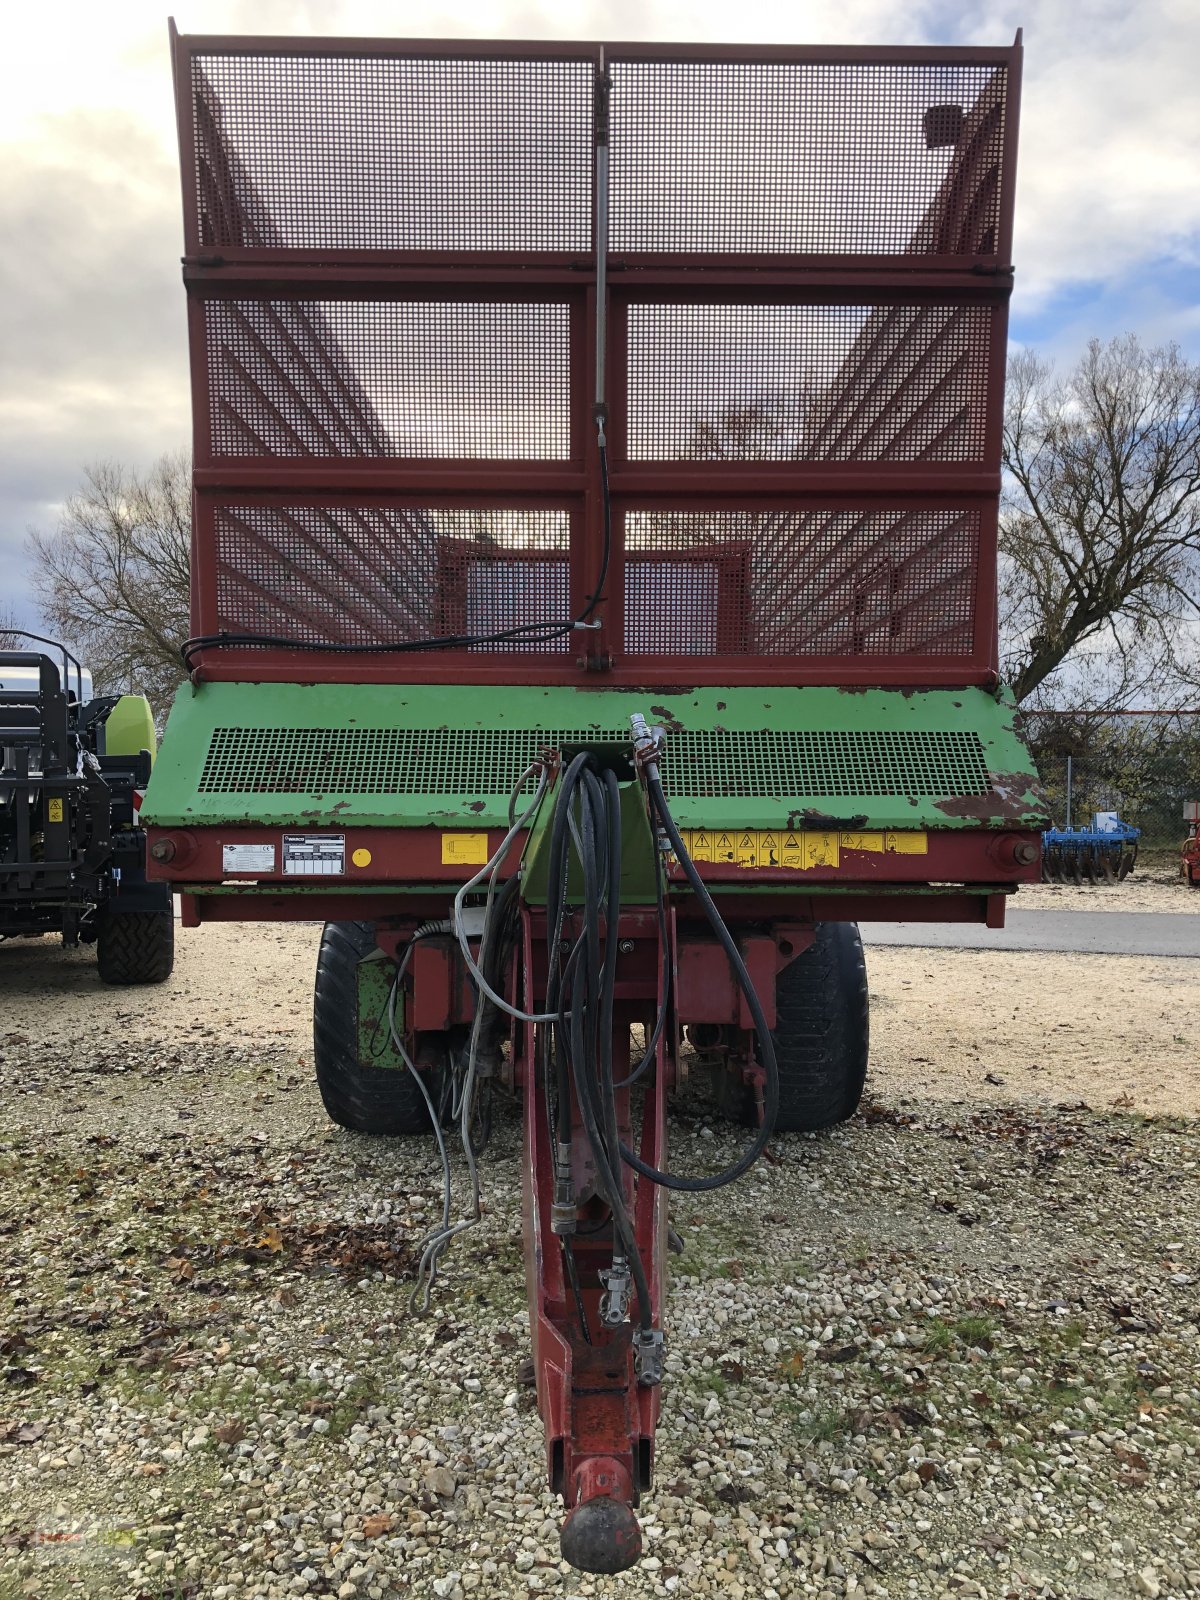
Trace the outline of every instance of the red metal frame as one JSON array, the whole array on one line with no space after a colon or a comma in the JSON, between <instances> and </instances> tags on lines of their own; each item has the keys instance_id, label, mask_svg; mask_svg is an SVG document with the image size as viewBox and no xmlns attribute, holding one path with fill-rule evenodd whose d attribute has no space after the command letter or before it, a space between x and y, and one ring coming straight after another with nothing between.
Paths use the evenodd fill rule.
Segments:
<instances>
[{"instance_id":1,"label":"red metal frame","mask_svg":"<svg viewBox=\"0 0 1200 1600\"><path fill-rule=\"evenodd\" d=\"M600 1283L596 1272L611 1259L611 1240L602 1233L575 1236L573 1243L582 1289L586 1334L567 1283L562 1244L551 1226L554 1174L544 1076L538 1070L537 1029L526 1023L516 1069L525 1107L523 1178L526 1264L539 1409L545 1424L548 1477L571 1514L594 1499L632 1506L651 1482L660 1390L638 1384L633 1372L632 1321L607 1329L599 1316ZM625 1174L627 1197L651 1293L653 1323L661 1329L665 1291L667 1191L635 1177L627 1167ZM665 1028L653 1079L643 1104L639 1153L648 1165L666 1166L666 1098L675 1076L673 1029ZM636 969L662 973L655 917L649 913L623 914L618 935L638 947ZM627 999L618 1004L614 1022L614 1075L621 1078L628 1069L630 1024L646 1020L648 1004ZM545 918L526 909L523 914L524 972L544 978ZM641 1551L636 1518L619 1520L615 1566L627 1566ZM618 1091L618 1114L625 1139L633 1140L629 1090Z\"/></svg>"},{"instance_id":2,"label":"red metal frame","mask_svg":"<svg viewBox=\"0 0 1200 1600\"><path fill-rule=\"evenodd\" d=\"M1024 830L997 832L965 829L929 831L925 855L846 850L841 867L815 866L800 869L705 862L704 880L731 889L735 886L785 888L802 895L851 882L868 894L873 886L912 889L932 883L950 885L979 882L981 872L998 885L1039 880L1040 866L1017 861L1015 845L1039 840L1040 835ZM347 894L375 888L418 888L435 893L439 885L455 887L463 881L462 866L442 861L440 832L431 828L366 828L351 826L321 829L345 835L347 868L345 878L328 892ZM175 852L169 861L155 861L155 875L182 891L223 882L222 852L225 845L279 844L281 833L297 830L261 826L223 826L219 829L150 829L149 845L169 839ZM247 878L247 889L270 895L273 888L298 884L278 867L270 873L255 872ZM502 843L503 831L492 829L487 832L489 855ZM508 870L515 870L524 838L519 835L510 853ZM370 857L367 866L356 867L353 856L363 850ZM276 862L282 861L282 851L276 848Z\"/></svg>"},{"instance_id":3,"label":"red metal frame","mask_svg":"<svg viewBox=\"0 0 1200 1600\"><path fill-rule=\"evenodd\" d=\"M616 684L992 684L996 678L995 540L1020 59L1020 42L1008 49L647 46L603 46L609 70L649 63L818 67L991 68L995 114L1005 117L999 170L981 169L978 148L966 139L923 227L966 229L978 196L1000 195L990 253L935 253L924 244L893 254L609 253L609 335L607 355L613 428L610 471L616 541L607 595L595 613L602 626L568 652L468 651L341 657L298 649L207 649L196 657L200 677L273 681L561 683L565 672ZM599 569L603 538L595 436L585 420L593 382L594 258L578 251L388 250L207 244L201 238L196 171L197 125L190 86L194 58L285 57L580 63L599 71L603 47L592 44L174 37L174 54L184 186L185 280L189 294L195 428L196 492L194 634L217 632L225 620L218 602L212 534L214 507L233 496L243 503L318 503L567 508L573 512L571 605L581 607ZM290 302L337 299L570 303L571 447L567 461L404 460L362 456L217 457L211 436L204 320L207 303L232 297ZM983 456L974 463L869 460L772 462L630 462L624 452L628 306L658 301L691 305L936 305L986 308L991 316ZM976 508L981 515L971 647L937 655L628 655L623 648L621 519L626 508L715 509L722 504L765 511L873 504L897 511ZM209 150L225 136L207 104ZM228 207L241 206L231 174L225 174Z\"/></svg>"},{"instance_id":4,"label":"red metal frame","mask_svg":"<svg viewBox=\"0 0 1200 1600\"><path fill-rule=\"evenodd\" d=\"M469 561L440 562L438 523L415 512L567 512L572 616L589 601L606 546L599 446L590 418L597 356L592 339L602 278L592 249L364 248L286 240L311 193L271 216L236 131L260 162L289 160L266 111L222 104L219 71L192 95L195 58L271 63L286 58L432 63L575 63L599 90L603 73L653 63L676 75L697 64L820 69L969 69L976 98L935 107L954 136L942 139L913 99L929 149L955 146L941 179L930 168L899 199L920 208L892 253L784 253L776 249L610 250L605 266L612 557L594 632L573 636L566 651L461 650L340 656L299 648L208 646L194 657L197 678L274 681L636 684L985 685L996 683L996 534L1021 44L1006 50L729 47L181 37L172 32L181 155L194 424L193 634L269 631L238 619L237 598L301 632L326 612L291 582L287 562L312 556L311 592L343 525L323 544L314 511L396 512L387 533L423 536L425 591L396 599L407 549L342 538L361 565L341 583L341 637L369 633L380 613L408 638L465 628ZM635 1560L641 1541L632 1507L650 1480L660 1391L636 1378L633 1321L601 1326L599 1271L613 1255L584 1180L589 1155L577 1118L570 1160L585 1212L601 1231L574 1236L584 1315L570 1289L552 1216L555 1175L541 1040L531 1022L516 1027L508 1071L525 1102L523 1174L531 1329L550 1480L569 1508L563 1549L582 1564L612 1571ZM566 306L568 447L565 460L402 458L321 303ZM864 309L847 353L826 339L826 369L801 397L818 418L808 459L762 459L629 459L631 307ZM626 574L635 563L715 565L725 621L753 586L754 543L741 534L625 549L626 517L644 512L722 512L761 513L774 524L779 626L793 626L806 601L785 558L789 519L815 514L858 562L841 586L849 644L838 654L765 654L746 623L738 653L625 652ZM1015 856L1030 834L932 831L925 857L864 856L853 893L838 893L842 872L705 866L769 1015L776 972L811 940L815 920L875 917L1003 922L1003 890L1038 873ZM347 855L369 863L314 893L277 876L201 894L222 881L221 845L277 841L278 828L150 830L156 873L181 891L184 921L372 916L380 945L392 956L421 920L442 916L463 867L443 865L434 829L344 829ZM681 1019L718 1024L729 1063L762 1102L763 1073L726 958L690 897L670 895L664 932L653 909L626 909L606 939L617 942L613 1059L621 1078L632 1025L653 1017L667 955L672 1007L642 1108L641 1157L666 1167L666 1096L682 1072L675 1055ZM931 512L972 513L978 540L944 582L969 585L970 602L936 650L869 648L879 571L888 575L888 629L901 617L897 564L946 554L942 522L904 557L901 528ZM431 938L414 957L405 1025L414 1033L461 1025L471 1009L458 952L447 938ZM667 1194L622 1169L656 1330L664 1325ZM528 1000L547 992L545 912L522 904L519 962L508 983ZM854 432L881 383L905 421L885 445ZM492 538L475 560L561 561L552 544L524 547ZM225 573L219 572L217 517L243 507L227 540ZM858 441L840 460L820 456L824 430ZM220 306L228 332L210 367L209 315ZM959 316L955 356L929 308ZM617 1115L628 1143L635 1127L628 1089L617 1092ZM797 175L793 231L819 170ZM879 512L894 520L856 546L858 527ZM940 570L907 610L945 593ZM932 415L941 431L917 448ZM222 456L220 439L253 452ZM935 459L966 436L958 459Z\"/></svg>"}]
</instances>

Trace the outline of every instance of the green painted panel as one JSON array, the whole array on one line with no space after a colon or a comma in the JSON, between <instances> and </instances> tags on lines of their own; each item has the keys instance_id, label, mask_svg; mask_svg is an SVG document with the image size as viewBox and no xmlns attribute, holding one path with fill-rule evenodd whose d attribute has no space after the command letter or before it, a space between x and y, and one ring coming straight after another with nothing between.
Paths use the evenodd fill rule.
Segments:
<instances>
[{"instance_id":1,"label":"green painted panel","mask_svg":"<svg viewBox=\"0 0 1200 1600\"><path fill-rule=\"evenodd\" d=\"M656 846L643 789L639 782L631 781L621 785L621 901L623 905L655 903ZM532 823L522 856L522 899L531 904L546 903L549 850L554 808L548 801L543 803ZM576 849L571 844L567 894L574 900L581 900L583 892L583 873Z\"/></svg>"},{"instance_id":2,"label":"green painted panel","mask_svg":"<svg viewBox=\"0 0 1200 1600\"><path fill-rule=\"evenodd\" d=\"M407 1070L391 1039L387 1013L388 1000L395 975L395 964L382 954L365 958L356 968L358 1053L361 1065L371 1067ZM397 998L396 1021L398 1030L403 1031L403 993Z\"/></svg>"},{"instance_id":3,"label":"green painted panel","mask_svg":"<svg viewBox=\"0 0 1200 1600\"><path fill-rule=\"evenodd\" d=\"M148 701L143 695L122 695L111 710L104 724L105 754L135 756L146 749L154 762L157 744L152 712Z\"/></svg>"},{"instance_id":4,"label":"green painted panel","mask_svg":"<svg viewBox=\"0 0 1200 1600\"><path fill-rule=\"evenodd\" d=\"M658 691L587 687L210 684L179 690L141 815L156 826L218 825L492 828L505 826L509 788L528 760L544 745L627 747L630 713L639 712L666 729L665 784L678 824L687 828L882 828L1043 827L1048 817L1029 756L1014 729L1012 699L976 689L911 691L816 688L746 688Z\"/></svg>"}]
</instances>

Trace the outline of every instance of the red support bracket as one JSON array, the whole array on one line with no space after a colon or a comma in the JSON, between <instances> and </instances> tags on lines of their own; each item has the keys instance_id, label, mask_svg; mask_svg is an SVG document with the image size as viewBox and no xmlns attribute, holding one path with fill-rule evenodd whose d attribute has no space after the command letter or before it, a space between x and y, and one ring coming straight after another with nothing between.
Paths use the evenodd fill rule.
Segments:
<instances>
[{"instance_id":1,"label":"red support bracket","mask_svg":"<svg viewBox=\"0 0 1200 1600\"><path fill-rule=\"evenodd\" d=\"M611 1230L604 1225L605 1207L579 1188L581 1231L564 1239L551 1227L556 1171L551 1138L551 1085L537 1028L524 1024L522 1053L524 1120L523 1182L526 1273L538 1403L545 1427L548 1477L568 1508L561 1539L564 1557L585 1571L616 1572L631 1566L641 1554L641 1535L634 1509L652 1474L660 1389L639 1381L635 1362L636 1292L626 1321L611 1326L601 1317L602 1273L612 1259ZM639 1252L649 1286L653 1327L661 1330L665 1291L667 1191L625 1169L624 1179ZM674 1029L667 1028L645 1085L638 1152L645 1163L661 1169L666 1161L666 1095L671 1079ZM614 1074L619 1078L628 1073L630 1024L645 1020L645 1005L618 1003L614 1026ZM546 930L541 916L525 907L523 925L525 972L536 972L535 946ZM577 1186L591 1159L578 1115L574 1116L571 1155ZM624 1139L633 1140L633 1090L619 1090L618 1115ZM573 1252L579 1287L578 1301L570 1281L567 1249Z\"/></svg>"}]
</instances>

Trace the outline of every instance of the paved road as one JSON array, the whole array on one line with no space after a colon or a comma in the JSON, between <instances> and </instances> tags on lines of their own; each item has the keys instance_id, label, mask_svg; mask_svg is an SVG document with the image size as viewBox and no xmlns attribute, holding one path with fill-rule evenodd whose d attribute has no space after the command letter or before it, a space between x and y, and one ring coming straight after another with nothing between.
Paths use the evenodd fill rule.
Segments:
<instances>
[{"instance_id":1,"label":"paved road","mask_svg":"<svg viewBox=\"0 0 1200 1600\"><path fill-rule=\"evenodd\" d=\"M1088 912L1037 910L1010 910L1003 930L991 930L978 924L865 922L860 926L865 944L944 948L987 949L1200 958L1200 915L1176 913Z\"/></svg>"}]
</instances>

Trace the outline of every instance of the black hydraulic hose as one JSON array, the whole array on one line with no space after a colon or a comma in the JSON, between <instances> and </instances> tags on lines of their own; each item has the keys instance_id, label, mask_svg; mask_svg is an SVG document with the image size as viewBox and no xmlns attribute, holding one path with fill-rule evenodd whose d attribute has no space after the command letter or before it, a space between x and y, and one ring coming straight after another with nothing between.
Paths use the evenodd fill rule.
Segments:
<instances>
[{"instance_id":1,"label":"black hydraulic hose","mask_svg":"<svg viewBox=\"0 0 1200 1600\"><path fill-rule=\"evenodd\" d=\"M647 1164L625 1145L621 1146L621 1156L635 1171L668 1189L687 1192L700 1192L724 1186L744 1174L762 1153L774 1130L779 1104L779 1073L771 1032L741 954L701 876L692 861L668 808L659 778L651 769L646 774L652 807L668 838L693 891L730 962L745 997L758 1038L766 1079L764 1093L764 1119L754 1138L738 1161L724 1171L709 1177L691 1178L664 1172Z\"/></svg>"},{"instance_id":2,"label":"black hydraulic hose","mask_svg":"<svg viewBox=\"0 0 1200 1600\"><path fill-rule=\"evenodd\" d=\"M652 1328L652 1303L649 1285L624 1196L619 1152L620 1143L611 1089L612 1014L608 1012L608 1035L604 1038L606 985L615 984L616 926L610 922L608 931L613 943L601 960L600 909L611 902L614 882L619 885L620 864L619 841L614 854L608 790L597 777L589 756L574 760L560 782L550 837L560 845L556 858L553 849L548 881L563 898L547 907L550 918L561 925L569 866L569 833L574 838L583 873L583 929L562 969L557 991L557 1054L566 1064L574 1084L580 1117L594 1159L597 1187L612 1216L615 1250L618 1240L637 1294L639 1322L644 1331ZM601 891L601 864L607 874L607 891ZM568 826L558 826L560 813L567 818ZM578 802L578 821L570 812Z\"/></svg>"},{"instance_id":3,"label":"black hydraulic hose","mask_svg":"<svg viewBox=\"0 0 1200 1600\"><path fill-rule=\"evenodd\" d=\"M620 1179L619 1137L613 1080L612 1044L617 956L617 931L620 907L621 850L619 785L612 771L606 771L603 785L593 772L585 771L585 778L598 838L602 819L604 823L608 873L604 891L605 938L604 961L599 976L594 1058L598 1064L602 1105L605 1115L605 1138L615 1175ZM595 938L599 954L599 905Z\"/></svg>"},{"instance_id":4,"label":"black hydraulic hose","mask_svg":"<svg viewBox=\"0 0 1200 1600\"><path fill-rule=\"evenodd\" d=\"M627 1087L640 1080L655 1060L670 1008L671 963L668 942L661 858L656 848L655 890L660 945L663 955L661 987L661 1000L651 1036L645 1045L641 1061L629 1072L628 1076L615 1082L615 1088Z\"/></svg>"},{"instance_id":5,"label":"black hydraulic hose","mask_svg":"<svg viewBox=\"0 0 1200 1600\"><path fill-rule=\"evenodd\" d=\"M587 752L581 752L572 761L560 779L559 791L552 816L547 877L547 948L548 974L547 1011L555 1010L563 978L563 966L560 950L567 889L568 855L569 801L588 758ZM558 1120L561 1142L570 1144L572 1125L569 1064L561 1048L555 1061Z\"/></svg>"}]
</instances>

